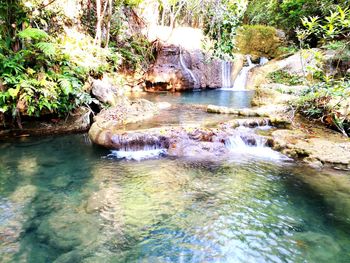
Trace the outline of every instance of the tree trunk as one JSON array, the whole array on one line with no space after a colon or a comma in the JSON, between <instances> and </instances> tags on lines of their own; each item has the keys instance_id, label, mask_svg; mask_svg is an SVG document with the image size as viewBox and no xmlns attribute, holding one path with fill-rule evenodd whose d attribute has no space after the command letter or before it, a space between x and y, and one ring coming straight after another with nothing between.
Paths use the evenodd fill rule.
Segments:
<instances>
[{"instance_id":1,"label":"tree trunk","mask_svg":"<svg viewBox=\"0 0 350 263\"><path fill-rule=\"evenodd\" d=\"M108 0L108 6L109 4L107 19L106 42L105 47L108 48L110 36L110 31L111 23L113 8L113 2L112 0Z\"/></svg>"},{"instance_id":2,"label":"tree trunk","mask_svg":"<svg viewBox=\"0 0 350 263\"><path fill-rule=\"evenodd\" d=\"M96 9L97 19L96 30L96 34L94 42L95 45L101 46L102 38L102 29L104 17L107 9L107 6L109 2L109 0L106 0L102 11L102 1L100 0L96 0Z\"/></svg>"},{"instance_id":3,"label":"tree trunk","mask_svg":"<svg viewBox=\"0 0 350 263\"><path fill-rule=\"evenodd\" d=\"M97 19L96 28L96 32L94 42L94 44L99 46L101 45L102 27L102 22L101 15L102 17L101 10L101 0L96 0L96 15Z\"/></svg>"}]
</instances>

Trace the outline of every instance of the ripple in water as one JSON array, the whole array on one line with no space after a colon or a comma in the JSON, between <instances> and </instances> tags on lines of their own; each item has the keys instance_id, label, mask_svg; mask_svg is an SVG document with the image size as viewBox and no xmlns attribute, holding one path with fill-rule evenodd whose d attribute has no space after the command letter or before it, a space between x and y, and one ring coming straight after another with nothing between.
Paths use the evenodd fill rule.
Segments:
<instances>
[{"instance_id":1,"label":"ripple in water","mask_svg":"<svg viewBox=\"0 0 350 263\"><path fill-rule=\"evenodd\" d=\"M255 159L244 155L236 155L242 162L221 162L180 160L164 158L147 160L140 162L121 162L106 158L107 152L85 143L82 135L63 136L46 143L34 144L30 147L14 147L10 144L0 154L0 210L0 262L350 262L350 235L349 231L350 199L350 178L344 174L334 176L307 168L270 160ZM30 169L20 166L30 163ZM15 204L14 209L10 209L11 204Z\"/></svg>"}]
</instances>

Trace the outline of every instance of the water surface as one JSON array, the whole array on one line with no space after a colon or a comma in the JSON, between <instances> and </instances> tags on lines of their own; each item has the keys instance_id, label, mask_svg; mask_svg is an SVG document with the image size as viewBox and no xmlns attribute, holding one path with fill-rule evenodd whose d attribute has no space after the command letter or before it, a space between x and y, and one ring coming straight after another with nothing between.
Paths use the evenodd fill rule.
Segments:
<instances>
[{"instance_id":1,"label":"water surface","mask_svg":"<svg viewBox=\"0 0 350 263\"><path fill-rule=\"evenodd\" d=\"M206 104L204 105L212 104L222 106L237 108L247 108L251 106L251 101L254 95L254 91L243 90L239 91L218 89L209 89L201 91L170 93L169 92L157 93L148 93L144 92L138 93L132 93L129 98L143 98L155 102L162 102L166 101L172 104Z\"/></svg>"},{"instance_id":2,"label":"water surface","mask_svg":"<svg viewBox=\"0 0 350 263\"><path fill-rule=\"evenodd\" d=\"M0 143L0 262L201 262L350 262L349 192L350 180L347 174L330 175L287 162L256 157L239 155L219 163L207 161L198 162L181 159L162 158L137 162L105 158L109 152L91 145L85 135L71 135L62 137L34 139L25 138L20 142Z\"/></svg>"}]
</instances>

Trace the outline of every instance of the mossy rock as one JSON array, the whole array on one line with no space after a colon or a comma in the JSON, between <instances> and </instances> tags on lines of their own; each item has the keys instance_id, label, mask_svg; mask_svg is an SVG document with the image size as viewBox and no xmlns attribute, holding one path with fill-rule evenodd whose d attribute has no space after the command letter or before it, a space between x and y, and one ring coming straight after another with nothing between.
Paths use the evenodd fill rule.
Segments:
<instances>
[{"instance_id":1,"label":"mossy rock","mask_svg":"<svg viewBox=\"0 0 350 263\"><path fill-rule=\"evenodd\" d=\"M245 54L249 54L253 56L260 57L275 58L282 54L280 49L283 45L284 39L280 37L280 35L277 29L273 27L261 25L245 25L237 29L237 35L235 41L238 52Z\"/></svg>"}]
</instances>

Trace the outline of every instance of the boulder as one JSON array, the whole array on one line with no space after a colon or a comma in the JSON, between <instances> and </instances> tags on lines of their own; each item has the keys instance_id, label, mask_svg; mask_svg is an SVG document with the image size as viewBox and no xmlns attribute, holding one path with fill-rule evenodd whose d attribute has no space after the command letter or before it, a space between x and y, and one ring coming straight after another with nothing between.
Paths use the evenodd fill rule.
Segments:
<instances>
[{"instance_id":1,"label":"boulder","mask_svg":"<svg viewBox=\"0 0 350 263\"><path fill-rule=\"evenodd\" d=\"M116 103L116 95L117 91L115 87L109 82L106 80L93 79L92 84L92 93L100 102L108 104L114 106Z\"/></svg>"}]
</instances>

